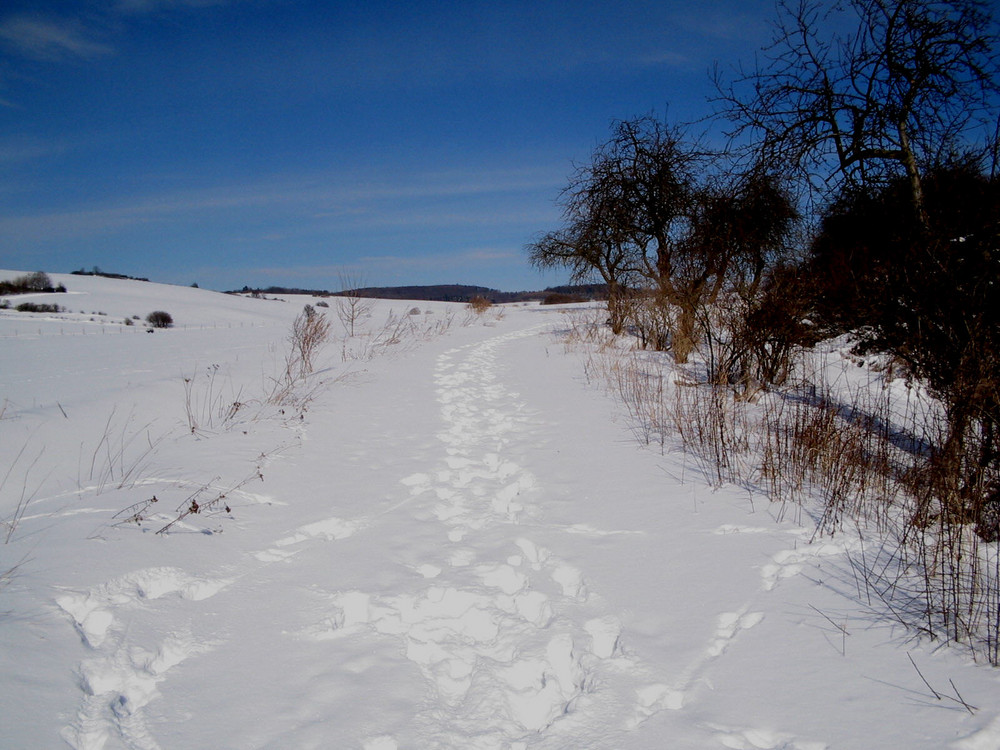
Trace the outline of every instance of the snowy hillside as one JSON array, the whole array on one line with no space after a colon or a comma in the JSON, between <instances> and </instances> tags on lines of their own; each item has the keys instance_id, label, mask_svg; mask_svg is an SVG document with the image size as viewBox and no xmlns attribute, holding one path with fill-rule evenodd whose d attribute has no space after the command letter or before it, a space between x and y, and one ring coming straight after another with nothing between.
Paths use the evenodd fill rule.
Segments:
<instances>
[{"instance_id":1,"label":"snowy hillside","mask_svg":"<svg viewBox=\"0 0 1000 750\"><path fill-rule=\"evenodd\" d=\"M782 512L765 498L731 486L712 490L698 464L670 445L653 450L636 442L619 405L584 379L584 351L565 345L566 313L560 308L509 306L478 313L445 303L379 301L352 338L329 307L334 334L310 376L288 381L289 327L311 298L252 299L154 283L52 274L69 292L29 297L68 309L59 315L0 310L0 542L0 746L14 748L231 748L484 749L839 748L976 749L1000 747L1000 672L973 663L965 653L916 638L866 596L849 558L860 549L851 536L817 537L809 513ZM140 320L155 309L171 313L175 327L149 334Z\"/></svg>"}]
</instances>

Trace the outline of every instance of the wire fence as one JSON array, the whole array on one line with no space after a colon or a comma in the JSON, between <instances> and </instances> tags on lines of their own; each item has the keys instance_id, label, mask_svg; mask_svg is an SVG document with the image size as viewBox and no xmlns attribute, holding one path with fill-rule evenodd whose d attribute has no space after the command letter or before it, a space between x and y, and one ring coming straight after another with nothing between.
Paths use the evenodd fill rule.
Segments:
<instances>
[{"instance_id":1,"label":"wire fence","mask_svg":"<svg viewBox=\"0 0 1000 750\"><path fill-rule=\"evenodd\" d=\"M260 328L284 326L282 322L237 322L202 324L187 324L175 325L168 328L151 328L145 324L126 325L121 323L106 323L94 321L16 321L11 329L1 324L4 320L0 317L0 339L35 338L61 336L81 336L143 334L175 331L247 328Z\"/></svg>"}]
</instances>

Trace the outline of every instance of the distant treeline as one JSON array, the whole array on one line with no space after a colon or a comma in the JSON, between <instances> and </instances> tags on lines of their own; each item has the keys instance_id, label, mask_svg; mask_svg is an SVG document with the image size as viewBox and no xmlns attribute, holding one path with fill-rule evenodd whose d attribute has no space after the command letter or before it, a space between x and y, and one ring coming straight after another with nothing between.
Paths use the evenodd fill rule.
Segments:
<instances>
[{"instance_id":1,"label":"distant treeline","mask_svg":"<svg viewBox=\"0 0 1000 750\"><path fill-rule=\"evenodd\" d=\"M96 267L90 271L83 269L76 270L69 272L73 275L84 276L96 276L114 279L121 279L143 281L148 282L149 278L128 276L128 275L105 272Z\"/></svg>"},{"instance_id":2,"label":"distant treeline","mask_svg":"<svg viewBox=\"0 0 1000 750\"><path fill-rule=\"evenodd\" d=\"M53 286L50 279L46 273L40 271L31 273L7 280L0 280L0 295L12 295L30 293L49 293L58 292L63 293L67 291L64 285Z\"/></svg>"},{"instance_id":3,"label":"distant treeline","mask_svg":"<svg viewBox=\"0 0 1000 750\"><path fill-rule=\"evenodd\" d=\"M527 301L538 301L552 303L565 303L607 298L607 290L605 285L590 284L551 287L541 291L505 292L485 287L468 285L445 285L370 287L335 292L273 286L265 288L252 288L246 285L240 290L228 293L252 294L256 296L282 294L310 295L316 297L349 296L395 300L440 301L466 303L477 297L485 299L494 304Z\"/></svg>"}]
</instances>

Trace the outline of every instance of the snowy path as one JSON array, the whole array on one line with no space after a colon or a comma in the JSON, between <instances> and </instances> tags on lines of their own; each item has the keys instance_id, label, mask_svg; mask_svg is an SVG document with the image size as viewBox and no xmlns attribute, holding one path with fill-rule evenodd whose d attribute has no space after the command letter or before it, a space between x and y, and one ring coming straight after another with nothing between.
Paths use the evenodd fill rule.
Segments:
<instances>
[{"instance_id":1,"label":"snowy path","mask_svg":"<svg viewBox=\"0 0 1000 750\"><path fill-rule=\"evenodd\" d=\"M428 681L433 701L415 718L420 746L494 748L537 746L545 736L562 746L592 741L596 730L625 718L616 715L627 702L627 686L595 694L594 685L630 672L631 662L619 654L620 621L589 597L583 573L519 533L519 522L539 516L538 502L546 495L534 477L509 456L531 450L532 433L523 415L526 407L497 377L497 359L510 340L539 333L531 328L440 355L435 372L435 385L444 425L439 437L444 455L434 469L403 478L413 498L405 506L418 522L433 519L441 526L441 550L415 567L432 583L421 593L376 598L365 592L346 592L337 598L340 614L330 636L351 635L367 628L395 639Z\"/></svg>"},{"instance_id":2,"label":"snowy path","mask_svg":"<svg viewBox=\"0 0 1000 750\"><path fill-rule=\"evenodd\" d=\"M184 341L215 341L202 331L161 338L96 337L78 350L106 363L142 345L147 381L130 370L102 402L97 384L115 371L84 379L85 363L64 372L55 365L66 345L52 350L43 394L31 380L31 367L6 383L12 402L32 405L0 428L29 438L30 455L67 456L85 465L114 407L113 434L128 449L135 424L153 424L135 443L156 448L141 462L141 481L103 490L76 486L59 460L5 552L4 561L25 561L0 591L0 721L8 736L0 746L146 750L194 747L507 750L711 748L809 750L881 747L976 749L1000 746L997 673L971 665L958 653L919 642L860 600L847 554L857 549L850 536L811 542L812 531L739 488L709 489L690 458L637 447L615 404L582 380L580 361L563 349L557 311L511 308L503 318L462 327L398 355L350 365L331 357L327 386L306 412L191 434L181 417ZM232 488L249 475L254 481L228 493L233 513L188 519L165 536L151 534L158 524L114 526L114 513L157 492L164 506L182 501L192 487ZM239 340L222 332L213 353L233 345L219 372L254 373L270 344L250 329ZM953 683L976 711L931 695L924 678L945 694Z\"/></svg>"},{"instance_id":3,"label":"snowy path","mask_svg":"<svg viewBox=\"0 0 1000 750\"><path fill-rule=\"evenodd\" d=\"M375 636L418 668L425 684L421 706L402 733L369 736L363 746L502 748L583 746L624 727L635 712L635 665L619 648L621 622L589 594L583 573L526 536L531 520L540 516L545 491L532 474L519 465L516 457L532 451L534 437L524 404L498 377L498 360L509 342L539 335L538 327L499 336L438 355L432 374L442 427L436 436L439 456L427 470L399 478L407 497L370 519L329 518L304 527L295 535L280 540L264 557L311 538L344 539L365 528L423 527L419 535L427 541L405 563L423 579L412 590L388 595L356 588L331 592L324 618L302 631L306 638L360 642Z\"/></svg>"},{"instance_id":4,"label":"snowy path","mask_svg":"<svg viewBox=\"0 0 1000 750\"><path fill-rule=\"evenodd\" d=\"M258 684L238 688L254 704L283 706L282 714L301 715L303 702L330 716L320 727L240 724L219 746L322 746L334 716L343 746L373 750L392 747L509 749L626 746L630 736L661 711L681 708L697 667L669 684L659 681L623 643L620 614L589 584L587 574L546 547L540 538L594 540L641 534L636 530L603 531L589 524L549 524L544 505L553 492L520 462L544 450L544 431L534 410L502 381L501 363L512 344L538 339L549 323L497 335L437 355L424 386L408 371L411 389L434 395L440 427L436 434L396 435L400 444L425 445L424 470L399 476L380 509L343 504L337 514L314 519L274 536L270 544L246 554L239 565L193 574L174 567L141 568L83 592L68 592L56 602L70 617L91 655L78 666L82 697L75 717L61 732L72 746L94 750L109 745L144 750L191 742L182 721L158 740L153 727L177 721L169 716L194 695L228 695L233 673L252 675L262 652L301 652L291 663L324 653L324 666L313 678L331 684L346 680L374 697L390 682L405 689L404 711L372 705L364 722L351 722L350 694L337 689L306 697L297 683L303 672L268 670ZM760 613L722 613L706 649L704 662L720 655L739 632L757 624ZM309 443L298 467L303 484L316 483L316 445ZM171 671L194 658L225 665L202 668L198 686L189 683L194 671L175 679ZM240 619L217 626L208 599L222 599L221 611L241 610ZM420 541L401 545L395 555L372 555L387 539L408 537ZM355 431L347 453L370 454L365 442L378 436ZM351 571L332 586L324 571L352 559ZM282 591L282 603L254 601L254 591ZM362 477L355 477L360 492L370 491ZM387 414L406 406L381 404ZM224 716L234 707L216 705Z\"/></svg>"},{"instance_id":5,"label":"snowy path","mask_svg":"<svg viewBox=\"0 0 1000 750\"><path fill-rule=\"evenodd\" d=\"M390 716L393 731L350 727L341 706L331 705L346 746L471 748L582 747L602 737L601 746L650 715L659 696L640 680L641 668L620 647L621 621L599 598L589 594L584 573L531 539L531 520L540 517L546 490L515 459L536 449L526 405L499 380L498 361L509 342L538 336L547 324L500 335L437 355L429 387L415 386L435 396L442 428L433 438L438 456L426 470L397 478L404 497L374 514L328 516L300 525L252 553L240 565L197 578L174 567L142 568L88 590L64 593L56 602L72 620L91 656L79 663L81 699L75 718L61 731L64 739L75 747L95 750L109 744L144 750L173 744L156 740L151 725L164 723L168 700L193 688L167 673L191 658L225 658L231 666L259 653L245 647L268 631L280 641L270 648L334 641L340 653L366 652L375 638L393 673L402 671L400 655L420 673L400 679L414 691L412 717ZM407 551L402 565L383 559L355 567L354 584L365 584L383 575L398 576L400 566L413 576L408 589L382 593L377 585L330 586L317 576L316 555L339 557L326 543L405 534L416 526L423 543ZM292 617L275 634L274 613L266 609L214 630L203 601L212 597L249 599L252 590L279 586L290 598L279 612ZM273 729L259 729L231 746L256 745ZM143 633L159 632L148 647L131 633L141 621ZM277 680L266 687L267 694L294 690ZM427 434L402 435L402 443L427 441ZM293 746L310 741L292 731ZM225 672L210 682L229 683ZM224 691L219 683L208 692Z\"/></svg>"}]
</instances>

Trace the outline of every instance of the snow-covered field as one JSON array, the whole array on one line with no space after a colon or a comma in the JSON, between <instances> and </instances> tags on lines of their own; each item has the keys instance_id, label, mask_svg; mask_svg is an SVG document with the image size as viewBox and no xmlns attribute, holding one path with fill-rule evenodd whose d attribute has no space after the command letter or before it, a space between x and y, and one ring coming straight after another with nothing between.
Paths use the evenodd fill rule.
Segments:
<instances>
[{"instance_id":1,"label":"snow-covered field","mask_svg":"<svg viewBox=\"0 0 1000 750\"><path fill-rule=\"evenodd\" d=\"M563 346L564 311L518 305L476 317L459 305L378 302L363 335L347 342L331 308L335 333L314 374L277 400L292 320L311 299L257 300L149 283L52 274L70 293L30 297L70 309L59 316L0 311L0 522L0 747L9 748L500 748L798 748L1000 748L1000 672L973 664L966 653L915 638L866 597L849 561L856 544L849 535L815 539L808 513L780 515L767 499L734 488L710 489L692 460L675 450L646 449L635 441L617 404L584 380L581 353ZM172 313L176 327L151 334L122 320L159 309ZM405 337L374 339L390 312L408 325Z\"/></svg>"}]
</instances>

